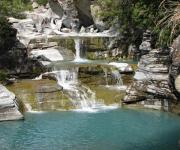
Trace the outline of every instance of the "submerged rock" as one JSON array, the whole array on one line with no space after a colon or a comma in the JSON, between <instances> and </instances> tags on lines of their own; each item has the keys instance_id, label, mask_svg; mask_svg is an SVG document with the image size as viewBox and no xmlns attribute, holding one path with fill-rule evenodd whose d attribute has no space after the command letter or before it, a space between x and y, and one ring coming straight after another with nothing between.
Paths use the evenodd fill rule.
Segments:
<instances>
[{"instance_id":1,"label":"submerged rock","mask_svg":"<svg viewBox=\"0 0 180 150\"><path fill-rule=\"evenodd\" d=\"M20 113L19 108L20 110L19 105L16 98L14 94L8 90L2 85L0 85L0 121L14 120L18 120L23 119L23 115Z\"/></svg>"}]
</instances>

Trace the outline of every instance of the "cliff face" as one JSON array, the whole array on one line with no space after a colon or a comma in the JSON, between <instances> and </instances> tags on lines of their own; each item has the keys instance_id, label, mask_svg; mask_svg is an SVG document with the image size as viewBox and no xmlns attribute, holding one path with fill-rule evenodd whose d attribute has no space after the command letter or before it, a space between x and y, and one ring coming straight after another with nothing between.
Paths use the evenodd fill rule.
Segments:
<instances>
[{"instance_id":1,"label":"cliff face","mask_svg":"<svg viewBox=\"0 0 180 150\"><path fill-rule=\"evenodd\" d=\"M21 114L19 110L19 106L17 102L17 100L14 94L6 89L4 86L0 85L0 121L15 120L23 119L23 115Z\"/></svg>"},{"instance_id":2,"label":"cliff face","mask_svg":"<svg viewBox=\"0 0 180 150\"><path fill-rule=\"evenodd\" d=\"M147 107L158 109L165 108L163 109L168 110L172 109L170 107L172 102L178 102L180 99L180 89L179 91L180 83L180 37L178 37L175 41L173 45L173 49L158 49L152 50L147 54L142 56L139 62L138 67L138 68L134 77L134 81L132 85L127 89L126 93L127 93L125 98L123 102L127 104L130 103L139 103Z\"/></svg>"},{"instance_id":3,"label":"cliff face","mask_svg":"<svg viewBox=\"0 0 180 150\"><path fill-rule=\"evenodd\" d=\"M60 17L61 20L62 18L63 25L69 28L73 27L71 26L76 20L77 22L75 23L77 23L81 26L87 27L93 24L94 24L93 19L91 13L90 4L91 6L91 1L89 0L54 0L49 2L50 7L54 13Z\"/></svg>"},{"instance_id":4,"label":"cliff face","mask_svg":"<svg viewBox=\"0 0 180 150\"><path fill-rule=\"evenodd\" d=\"M142 56L139 63L138 68L134 77L135 79L134 83L127 89L127 95L124 99L124 103L132 103L142 101L144 106L150 107L158 109L161 109L162 106L167 110L169 106L170 101L175 100L177 99L171 91L171 89L169 85L169 67L170 57L169 59L170 50L162 49L155 49L157 50L153 50L148 54Z\"/></svg>"}]
</instances>

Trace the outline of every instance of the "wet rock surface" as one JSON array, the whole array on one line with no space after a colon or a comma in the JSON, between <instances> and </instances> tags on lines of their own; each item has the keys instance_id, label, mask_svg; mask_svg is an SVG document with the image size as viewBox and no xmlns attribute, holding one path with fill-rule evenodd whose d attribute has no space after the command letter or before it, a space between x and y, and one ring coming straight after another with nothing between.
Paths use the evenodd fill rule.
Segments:
<instances>
[{"instance_id":1,"label":"wet rock surface","mask_svg":"<svg viewBox=\"0 0 180 150\"><path fill-rule=\"evenodd\" d=\"M0 83L0 121L17 120L23 119L23 115L20 113L19 109L19 105L16 98L14 94L7 89L2 85Z\"/></svg>"},{"instance_id":2,"label":"wet rock surface","mask_svg":"<svg viewBox=\"0 0 180 150\"><path fill-rule=\"evenodd\" d=\"M18 98L18 99L22 101L26 107L27 111L31 112L32 111L46 111L63 110L67 110L73 108L71 101L69 100L65 94L63 94L62 89L59 85L57 85L56 81L52 80L44 79L42 80L20 80L15 83L12 85L8 86L9 89L15 93Z\"/></svg>"}]
</instances>

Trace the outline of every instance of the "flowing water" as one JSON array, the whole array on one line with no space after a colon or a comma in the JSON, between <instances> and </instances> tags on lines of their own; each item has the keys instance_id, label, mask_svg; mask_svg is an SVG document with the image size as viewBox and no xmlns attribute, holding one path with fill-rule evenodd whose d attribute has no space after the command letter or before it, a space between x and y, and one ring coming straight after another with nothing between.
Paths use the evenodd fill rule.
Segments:
<instances>
[{"instance_id":1,"label":"flowing water","mask_svg":"<svg viewBox=\"0 0 180 150\"><path fill-rule=\"evenodd\" d=\"M87 61L89 60L86 60L85 52L86 53L85 49L84 48L82 52L83 39L77 38L74 39L76 53L75 58L75 60L73 61L78 62L82 62Z\"/></svg>"},{"instance_id":2,"label":"flowing water","mask_svg":"<svg viewBox=\"0 0 180 150\"><path fill-rule=\"evenodd\" d=\"M180 150L180 118L171 114L160 112L141 111L124 109L117 109L117 105L106 106L102 100L97 99L96 95L100 94L99 92L95 93L86 85L79 81L78 76L79 67L61 67L59 68L54 67L53 73L55 74L58 84L69 98L75 107L75 111L63 112L56 112L33 111L33 113L25 113L25 121L4 122L0 122L0 150ZM47 110L43 107L43 103L51 104L51 105L47 105L48 109L52 111L58 105L62 106L64 102L59 100L64 98L64 92L60 95L56 93L51 94L55 97L46 97L46 94L38 93L35 85L31 87L30 93L25 90L32 84L28 84L25 88L20 84L21 89L16 87L17 93L22 93L22 94L26 100L31 99L38 99L37 106L36 103L31 102L32 106L28 105L29 109L42 107L42 110ZM57 30L54 30L58 37L65 38L73 38L75 43L76 55L75 59L72 63L77 63L90 62L84 58L82 48L83 41L82 38L105 37L111 37L111 35L104 33L68 33L62 33ZM61 54L56 50L52 50L45 51L39 51L33 54L36 56L44 55L52 62L61 61L65 61ZM121 74L114 69L110 73L105 69L106 86L110 87L108 76L112 76L116 81L116 86L122 86ZM115 90L108 93L104 89L103 98L107 94L106 98L111 100L117 98L119 103L120 97L113 93ZM121 70L121 71L127 69L127 65L120 63L107 63L108 65L115 66ZM26 45L29 40L38 38L38 34L24 35L30 38L25 43ZM52 37L51 35L40 35L40 37L45 36L45 43L48 44L48 39ZM97 92L99 87L95 85ZM47 90L46 85L42 88ZM37 80L43 77L41 75ZM109 93L112 93L109 99ZM47 98L48 102L43 100ZM89 65L93 64L92 60ZM32 95L36 97L31 98ZM52 100L56 100L53 103Z\"/></svg>"},{"instance_id":3,"label":"flowing water","mask_svg":"<svg viewBox=\"0 0 180 150\"><path fill-rule=\"evenodd\" d=\"M159 112L152 112L120 109L118 110L109 111L98 113L88 113L66 112L53 112L38 114L33 114L29 113L25 114L26 120L22 121L8 122L0 122L0 149L3 150L180 150L180 118L176 116L167 113Z\"/></svg>"},{"instance_id":4,"label":"flowing water","mask_svg":"<svg viewBox=\"0 0 180 150\"><path fill-rule=\"evenodd\" d=\"M88 87L82 84L81 83L78 79L78 75L79 67L71 67L65 66L58 69L54 66L54 70L55 76L57 80L59 87L60 85L69 97L73 104L76 108L76 112L77 111L96 112L101 110L108 109L114 109L118 108L118 105L108 106L106 106L102 100L98 100L97 101L95 92L94 92ZM83 39L80 39L79 37L75 37L77 38L74 38L76 54L75 56L75 60L72 62L81 63L85 61L89 61L86 59L84 59L84 57L83 52L85 55L85 49L82 49ZM114 70L111 74L116 81L118 86L121 85L123 85L120 74L118 71ZM58 59L61 60L65 60L62 56Z\"/></svg>"},{"instance_id":5,"label":"flowing water","mask_svg":"<svg viewBox=\"0 0 180 150\"><path fill-rule=\"evenodd\" d=\"M115 109L119 106L116 105L106 106L103 101L97 100L96 95L96 93L94 92L88 87L80 83L82 82L78 81L78 68L72 68L70 69L64 70L60 70L55 72L57 80L59 85L63 87L63 90L68 96L73 103L73 104L76 108L75 111L94 112L100 111L106 109Z\"/></svg>"}]
</instances>

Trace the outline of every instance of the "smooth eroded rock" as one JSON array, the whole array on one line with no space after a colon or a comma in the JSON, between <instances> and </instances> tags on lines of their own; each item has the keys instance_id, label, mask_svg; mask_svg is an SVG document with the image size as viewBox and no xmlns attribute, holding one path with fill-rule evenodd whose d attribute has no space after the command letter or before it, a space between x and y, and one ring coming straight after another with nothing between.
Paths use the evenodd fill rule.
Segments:
<instances>
[{"instance_id":1,"label":"smooth eroded rock","mask_svg":"<svg viewBox=\"0 0 180 150\"><path fill-rule=\"evenodd\" d=\"M20 113L19 109L19 105L15 96L14 93L11 92L6 88L2 85L0 85L0 121L14 120L18 120L23 119L23 115Z\"/></svg>"}]
</instances>

